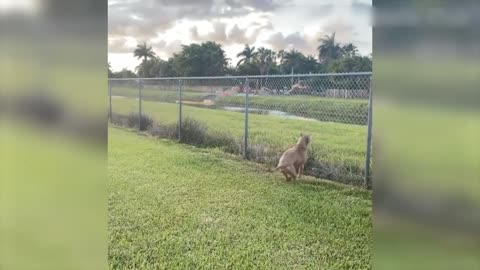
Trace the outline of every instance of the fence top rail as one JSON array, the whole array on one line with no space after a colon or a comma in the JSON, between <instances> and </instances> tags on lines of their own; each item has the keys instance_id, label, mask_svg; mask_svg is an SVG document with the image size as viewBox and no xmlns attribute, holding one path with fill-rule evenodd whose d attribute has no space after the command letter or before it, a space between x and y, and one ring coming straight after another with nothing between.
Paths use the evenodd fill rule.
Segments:
<instances>
[{"instance_id":1,"label":"fence top rail","mask_svg":"<svg viewBox=\"0 0 480 270\"><path fill-rule=\"evenodd\" d=\"M373 72L356 72L352 73L323 73L301 74L293 74L271 75L254 75L232 76L217 76L195 77L166 77L144 78L109 78L109 81L117 81L140 80L146 80L144 81L153 80L197 80L220 79L243 79L250 78L248 79L263 78L291 78L306 77L304 78L313 77L320 77L343 76L371 76Z\"/></svg>"}]
</instances>

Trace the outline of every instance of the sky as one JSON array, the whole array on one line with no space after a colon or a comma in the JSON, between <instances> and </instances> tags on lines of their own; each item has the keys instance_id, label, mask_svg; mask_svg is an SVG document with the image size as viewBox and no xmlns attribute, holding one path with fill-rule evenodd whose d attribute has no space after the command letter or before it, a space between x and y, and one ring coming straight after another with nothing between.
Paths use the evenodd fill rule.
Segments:
<instances>
[{"instance_id":1,"label":"sky","mask_svg":"<svg viewBox=\"0 0 480 270\"><path fill-rule=\"evenodd\" d=\"M232 64L236 64L238 60L236 56L243 48L245 44L258 47L266 47L277 51L281 49L288 50L294 48L305 54L317 56L318 39L335 31L337 41L343 43L350 42L356 45L363 56L372 53L372 41L371 0L109 0L108 59L114 72L126 68L133 70L141 62L132 55L137 44L147 42L159 57L165 60L181 50L181 46L206 41L214 41L221 44Z\"/></svg>"}]
</instances>

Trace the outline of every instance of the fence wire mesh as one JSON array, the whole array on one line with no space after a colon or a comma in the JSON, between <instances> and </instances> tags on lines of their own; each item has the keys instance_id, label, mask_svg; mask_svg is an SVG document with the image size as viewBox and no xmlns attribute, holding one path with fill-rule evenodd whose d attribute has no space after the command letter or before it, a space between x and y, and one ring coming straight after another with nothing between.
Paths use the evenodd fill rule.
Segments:
<instances>
[{"instance_id":1,"label":"fence wire mesh","mask_svg":"<svg viewBox=\"0 0 480 270\"><path fill-rule=\"evenodd\" d=\"M367 148L367 130L371 73L353 73L349 74L321 74L241 77L233 76L218 77L180 78L110 79L111 119L113 123L148 131L157 136L175 138L187 143L200 146L220 148L227 152L242 155L249 159L272 166L276 165L281 154L290 146L294 145L301 133L312 135L312 143L309 149L309 159L305 170L306 174L338 181L356 184L363 184L365 179L365 166L371 166L366 162Z\"/></svg>"}]
</instances>

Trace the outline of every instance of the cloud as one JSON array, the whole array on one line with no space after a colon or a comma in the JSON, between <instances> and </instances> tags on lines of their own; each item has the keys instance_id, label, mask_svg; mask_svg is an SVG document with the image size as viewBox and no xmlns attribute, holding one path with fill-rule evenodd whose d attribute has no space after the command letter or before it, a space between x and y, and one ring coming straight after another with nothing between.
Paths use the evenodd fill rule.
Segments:
<instances>
[{"instance_id":1,"label":"cloud","mask_svg":"<svg viewBox=\"0 0 480 270\"><path fill-rule=\"evenodd\" d=\"M286 43L284 35L280 32L276 32L276 33L271 35L267 40L267 43L271 45L274 50L281 50L286 48L288 44Z\"/></svg>"},{"instance_id":2,"label":"cloud","mask_svg":"<svg viewBox=\"0 0 480 270\"><path fill-rule=\"evenodd\" d=\"M178 20L184 19L197 20L210 20L224 18L231 18L235 16L240 16L259 11L271 11L278 7L283 0L201 0L118 0L109 2L109 35L118 35L131 36L136 38L147 39L156 37L158 32L164 31L169 28Z\"/></svg>"},{"instance_id":3,"label":"cloud","mask_svg":"<svg viewBox=\"0 0 480 270\"><path fill-rule=\"evenodd\" d=\"M217 42L223 45L246 44L251 44L255 43L258 37L262 30L267 30L274 29L270 21L264 24L258 23L260 22L255 22L244 28L240 28L238 24L234 24L227 32L228 24L224 22L212 22L213 31L203 35L199 35L197 26L193 26L190 30L190 38L196 42L213 41Z\"/></svg>"},{"instance_id":4,"label":"cloud","mask_svg":"<svg viewBox=\"0 0 480 270\"><path fill-rule=\"evenodd\" d=\"M157 34L157 32L167 29L172 26L176 19L176 15L168 12L168 8L164 7L160 8L156 5L156 1L149 0L145 1L144 5L140 5L137 1L132 1L130 2L125 0L123 1L118 1L113 5L109 5L109 10L108 23L109 29L108 31L109 35L124 36L130 36L139 39L147 39L154 38Z\"/></svg>"},{"instance_id":5,"label":"cloud","mask_svg":"<svg viewBox=\"0 0 480 270\"><path fill-rule=\"evenodd\" d=\"M330 20L318 27L318 31L309 31L314 33L312 34L307 34L304 32L296 32L286 35L279 31L271 34L265 41L273 50L285 50L296 49L307 55L311 54L316 56L318 53L317 48L320 44L319 40L325 36L335 33L336 41L339 43L348 43L350 42L356 45L361 51L366 52L371 51L371 41L369 41L365 33L359 33L352 21L347 21L343 19L336 19L334 20Z\"/></svg>"},{"instance_id":6,"label":"cloud","mask_svg":"<svg viewBox=\"0 0 480 270\"><path fill-rule=\"evenodd\" d=\"M152 47L153 51L162 59L167 59L175 53L181 52L183 42L178 39L169 42L163 41L165 40L152 41L147 44ZM133 58L133 52L137 44L143 43L143 41L138 41L135 45L135 41L124 37L118 38L109 38L108 43L108 53L127 53L132 54Z\"/></svg>"},{"instance_id":7,"label":"cloud","mask_svg":"<svg viewBox=\"0 0 480 270\"><path fill-rule=\"evenodd\" d=\"M336 33L336 40L340 42L351 42L353 39L355 35L354 26L352 22L343 20L344 19L338 19L330 21L324 25L323 29L325 33Z\"/></svg>"},{"instance_id":8,"label":"cloud","mask_svg":"<svg viewBox=\"0 0 480 270\"><path fill-rule=\"evenodd\" d=\"M372 2L369 0L366 1L354 0L351 5L352 9L356 12L363 12L370 13L372 10Z\"/></svg>"},{"instance_id":9,"label":"cloud","mask_svg":"<svg viewBox=\"0 0 480 270\"><path fill-rule=\"evenodd\" d=\"M225 0L225 3L230 6L235 8L248 7L254 8L255 10L264 11L271 11L280 6L280 1L266 0Z\"/></svg>"},{"instance_id":10,"label":"cloud","mask_svg":"<svg viewBox=\"0 0 480 270\"><path fill-rule=\"evenodd\" d=\"M158 56L163 59L167 59L173 55L175 53L177 53L181 51L182 47L182 41L180 40L175 40L170 42L166 42L162 40L158 40L160 41L153 42L151 43L153 49Z\"/></svg>"},{"instance_id":11,"label":"cloud","mask_svg":"<svg viewBox=\"0 0 480 270\"><path fill-rule=\"evenodd\" d=\"M322 34L319 32L313 36L308 36L302 33L298 32L293 33L285 36L280 32L276 32L269 37L266 41L271 47L274 50L286 50L295 49L300 51L308 55L317 55L318 40Z\"/></svg>"},{"instance_id":12,"label":"cloud","mask_svg":"<svg viewBox=\"0 0 480 270\"><path fill-rule=\"evenodd\" d=\"M319 17L320 16L324 16L331 15L334 11L334 6L333 2L331 3L319 4L313 5L306 10L304 11L306 11L304 16L306 16L310 19L314 19Z\"/></svg>"},{"instance_id":13,"label":"cloud","mask_svg":"<svg viewBox=\"0 0 480 270\"><path fill-rule=\"evenodd\" d=\"M211 40L216 41L221 43L225 43L227 41L226 28L226 24L221 22L214 22L213 25L213 32L211 32L208 34L207 35L208 39L206 40Z\"/></svg>"},{"instance_id":14,"label":"cloud","mask_svg":"<svg viewBox=\"0 0 480 270\"><path fill-rule=\"evenodd\" d=\"M111 53L132 53L134 49L127 44L129 39L122 37L119 38L109 38L108 43L108 52Z\"/></svg>"},{"instance_id":15,"label":"cloud","mask_svg":"<svg viewBox=\"0 0 480 270\"><path fill-rule=\"evenodd\" d=\"M229 44L248 44L255 43L256 39L258 35L258 32L255 32L250 36L247 35L247 29L240 29L237 24L233 27L228 34L228 38Z\"/></svg>"},{"instance_id":16,"label":"cloud","mask_svg":"<svg viewBox=\"0 0 480 270\"><path fill-rule=\"evenodd\" d=\"M213 31L210 32L204 35L199 35L197 26L193 26L190 30L190 36L193 40L202 42L203 41L213 41L211 40L221 43L226 43L227 39L226 28L226 23L220 22L214 22L212 23Z\"/></svg>"},{"instance_id":17,"label":"cloud","mask_svg":"<svg viewBox=\"0 0 480 270\"><path fill-rule=\"evenodd\" d=\"M234 58L234 52L245 44L268 47L275 50L296 48L306 54L317 55L318 40L325 35L336 31L337 42L351 42L358 46L361 51L366 53L371 51L371 31L366 12L372 9L370 0L351 0L347 2L331 0L314 1L304 0L109 0L109 53L131 53L135 40L139 43L148 42L159 56L166 58L181 50L182 43L186 45L195 42L214 41L223 45L225 50L229 52L229 57Z\"/></svg>"},{"instance_id":18,"label":"cloud","mask_svg":"<svg viewBox=\"0 0 480 270\"><path fill-rule=\"evenodd\" d=\"M268 21L264 24L262 24L256 21L251 24L250 26L252 27L256 27L267 30L273 30L274 28L272 22L268 20L269 19L261 16L262 19L266 19Z\"/></svg>"},{"instance_id":19,"label":"cloud","mask_svg":"<svg viewBox=\"0 0 480 270\"><path fill-rule=\"evenodd\" d=\"M152 42L150 43L154 51L155 51L156 48L165 48L163 47L167 46L167 42L162 40L158 40L160 41Z\"/></svg>"}]
</instances>

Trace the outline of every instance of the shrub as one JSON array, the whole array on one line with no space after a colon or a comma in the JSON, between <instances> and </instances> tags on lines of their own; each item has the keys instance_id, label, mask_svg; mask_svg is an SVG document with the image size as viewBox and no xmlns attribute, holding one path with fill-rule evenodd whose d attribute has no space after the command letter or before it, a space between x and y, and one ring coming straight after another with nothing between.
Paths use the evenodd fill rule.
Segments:
<instances>
[{"instance_id":1,"label":"shrub","mask_svg":"<svg viewBox=\"0 0 480 270\"><path fill-rule=\"evenodd\" d=\"M110 120L112 124L119 126L129 127L128 126L128 116L116 113L112 113L111 118Z\"/></svg>"},{"instance_id":2,"label":"shrub","mask_svg":"<svg viewBox=\"0 0 480 270\"><path fill-rule=\"evenodd\" d=\"M153 119L147 115L143 114L141 116L139 120L139 114L137 113L131 113L128 115L127 122L127 126L131 128L136 128L140 130L141 131L145 131L149 129L153 124Z\"/></svg>"},{"instance_id":3,"label":"shrub","mask_svg":"<svg viewBox=\"0 0 480 270\"><path fill-rule=\"evenodd\" d=\"M241 153L242 149L240 142L230 135L226 133L216 132L209 132L209 131L206 125L192 118L186 117L182 122L181 137L180 142L191 145L213 148L221 148L226 152L234 154L238 154ZM154 136L172 139L178 139L178 123L164 124L154 123L149 130L149 133Z\"/></svg>"},{"instance_id":4,"label":"shrub","mask_svg":"<svg viewBox=\"0 0 480 270\"><path fill-rule=\"evenodd\" d=\"M203 146L207 140L207 126L204 124L196 120L189 117L183 119L181 127L181 135L180 142L192 145Z\"/></svg>"},{"instance_id":5,"label":"shrub","mask_svg":"<svg viewBox=\"0 0 480 270\"><path fill-rule=\"evenodd\" d=\"M362 176L365 171L354 164L348 164L348 162L340 163L333 163L322 160L321 156L321 152L317 149L314 148L309 151L309 155L304 169L305 174L313 176L319 178L327 179L348 184L359 185L363 185L363 180Z\"/></svg>"},{"instance_id":6,"label":"shrub","mask_svg":"<svg viewBox=\"0 0 480 270\"><path fill-rule=\"evenodd\" d=\"M243 149L241 141L239 140L227 133L218 132L214 132L212 133L208 133L207 139L205 143L205 147L219 148L228 153L238 155L242 154Z\"/></svg>"},{"instance_id":7,"label":"shrub","mask_svg":"<svg viewBox=\"0 0 480 270\"><path fill-rule=\"evenodd\" d=\"M154 123L149 130L149 133L154 136L162 138L177 139L178 137L177 125L175 124L164 124Z\"/></svg>"},{"instance_id":8,"label":"shrub","mask_svg":"<svg viewBox=\"0 0 480 270\"><path fill-rule=\"evenodd\" d=\"M259 143L248 144L247 155L248 153L248 158L253 161L264 164L268 164L270 166L275 166L279 159L281 155L282 154L283 154L282 150L279 150L272 148L265 144Z\"/></svg>"}]
</instances>

